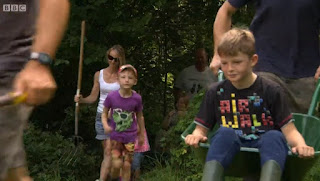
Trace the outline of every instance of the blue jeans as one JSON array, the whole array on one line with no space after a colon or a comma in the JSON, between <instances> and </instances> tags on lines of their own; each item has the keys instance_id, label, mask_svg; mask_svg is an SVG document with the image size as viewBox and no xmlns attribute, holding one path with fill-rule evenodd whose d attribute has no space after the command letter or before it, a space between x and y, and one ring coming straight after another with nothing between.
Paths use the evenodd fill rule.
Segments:
<instances>
[{"instance_id":1,"label":"blue jeans","mask_svg":"<svg viewBox=\"0 0 320 181\"><path fill-rule=\"evenodd\" d=\"M133 171L140 169L141 165L142 162L144 157L144 153L142 152L135 152L134 155L132 163L131 168Z\"/></svg>"},{"instance_id":2,"label":"blue jeans","mask_svg":"<svg viewBox=\"0 0 320 181\"><path fill-rule=\"evenodd\" d=\"M217 132L211 140L210 148L209 148L207 156L206 161L210 161L215 160L221 163L224 168L227 168L231 163L235 155L240 151L240 147L258 148L260 153L261 167L267 160L275 160L280 166L283 171L288 151L288 147L286 141L282 132L276 130L272 130L268 131L261 136L260 139L254 140L245 140L241 138L236 134L234 130L230 128L220 127Z\"/></svg>"},{"instance_id":3,"label":"blue jeans","mask_svg":"<svg viewBox=\"0 0 320 181\"><path fill-rule=\"evenodd\" d=\"M103 125L101 121L101 115L102 113L97 112L95 122L96 137L94 137L98 140L102 140L101 141L109 139L110 135L109 137L109 134L106 134L104 130Z\"/></svg>"}]
</instances>

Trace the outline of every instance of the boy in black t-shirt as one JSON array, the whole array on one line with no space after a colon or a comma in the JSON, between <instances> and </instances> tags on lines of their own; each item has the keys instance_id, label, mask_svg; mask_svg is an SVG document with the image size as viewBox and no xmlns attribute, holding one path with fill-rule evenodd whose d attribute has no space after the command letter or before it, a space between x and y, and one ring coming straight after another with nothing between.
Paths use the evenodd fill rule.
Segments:
<instances>
[{"instance_id":1,"label":"boy in black t-shirt","mask_svg":"<svg viewBox=\"0 0 320 181\"><path fill-rule=\"evenodd\" d=\"M221 126L211 141L208 152L202 181L223 180L223 170L230 165L235 155L240 151L240 147L245 147L258 148L260 153L262 170L260 180L280 180L282 171L284 167L288 150L287 142L291 146L292 152L299 154L299 157L310 157L314 155L314 149L306 145L304 139L294 125L292 116L289 110L281 89L279 85L258 76L251 71L258 61L258 56L255 52L255 41L252 33L246 30L240 29L233 29L224 34L217 49L218 53L221 58L221 68L227 80L215 84L208 90L195 119L196 127L192 134L188 135L185 140L186 144L197 147L199 143L207 140L206 134L216 123Z\"/></svg>"}]
</instances>

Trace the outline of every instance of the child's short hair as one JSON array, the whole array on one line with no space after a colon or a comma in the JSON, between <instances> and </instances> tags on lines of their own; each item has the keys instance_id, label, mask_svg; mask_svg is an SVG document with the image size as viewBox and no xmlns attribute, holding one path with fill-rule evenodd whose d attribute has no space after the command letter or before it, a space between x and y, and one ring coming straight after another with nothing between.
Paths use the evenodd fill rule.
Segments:
<instances>
[{"instance_id":1,"label":"child's short hair","mask_svg":"<svg viewBox=\"0 0 320 181\"><path fill-rule=\"evenodd\" d=\"M224 56L222 55L229 56L235 56L240 52L247 55L251 58L255 53L255 40L253 34L248 30L247 29L233 28L224 34L219 44L217 49L219 56Z\"/></svg>"},{"instance_id":2,"label":"child's short hair","mask_svg":"<svg viewBox=\"0 0 320 181\"><path fill-rule=\"evenodd\" d=\"M124 71L125 70L131 70L137 79L137 71L133 66L129 64L124 64L126 65L122 65L119 69L118 73L120 73Z\"/></svg>"}]
</instances>

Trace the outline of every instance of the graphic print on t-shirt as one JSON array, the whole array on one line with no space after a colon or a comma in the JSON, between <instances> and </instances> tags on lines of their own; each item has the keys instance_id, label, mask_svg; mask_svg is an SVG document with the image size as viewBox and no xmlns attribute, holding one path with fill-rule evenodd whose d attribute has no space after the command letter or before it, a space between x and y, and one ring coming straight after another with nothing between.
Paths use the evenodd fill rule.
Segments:
<instances>
[{"instance_id":1,"label":"graphic print on t-shirt","mask_svg":"<svg viewBox=\"0 0 320 181\"><path fill-rule=\"evenodd\" d=\"M114 109L113 112L112 116L115 123L116 124L115 131L121 132L126 130L131 127L131 125L133 121L133 116L132 118L133 112L129 112L118 108L119 109Z\"/></svg>"},{"instance_id":2,"label":"graphic print on t-shirt","mask_svg":"<svg viewBox=\"0 0 320 181\"><path fill-rule=\"evenodd\" d=\"M192 94L199 93L199 91L203 88L200 83L196 83L196 81L192 86L192 88L188 91Z\"/></svg>"},{"instance_id":3,"label":"graphic print on t-shirt","mask_svg":"<svg viewBox=\"0 0 320 181\"><path fill-rule=\"evenodd\" d=\"M247 96L247 98L243 99L236 99L236 93L231 93L230 97L226 100L219 100L220 105L219 108L221 116L221 127L231 128L235 129L237 134L245 139L250 140L259 138L259 135L265 132L269 128L275 126L269 110L266 109L263 105L263 99L255 93L251 96ZM216 93L219 95L224 92L222 88Z\"/></svg>"}]
</instances>

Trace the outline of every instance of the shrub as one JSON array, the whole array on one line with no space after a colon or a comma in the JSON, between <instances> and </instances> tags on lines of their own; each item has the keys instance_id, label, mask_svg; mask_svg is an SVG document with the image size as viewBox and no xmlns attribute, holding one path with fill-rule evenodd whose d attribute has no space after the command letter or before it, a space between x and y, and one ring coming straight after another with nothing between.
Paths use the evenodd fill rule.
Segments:
<instances>
[{"instance_id":1,"label":"shrub","mask_svg":"<svg viewBox=\"0 0 320 181\"><path fill-rule=\"evenodd\" d=\"M168 130L167 134L161 139L161 145L166 148L169 148L170 159L170 163L171 167L186 171L184 175L185 180L200 180L202 175L202 171L203 165L199 159L195 158L190 147L185 144L182 140L180 136L182 133L189 125L193 120L199 109L203 97L205 92L203 90L193 98L189 105L187 115L181 118L176 126Z\"/></svg>"},{"instance_id":2,"label":"shrub","mask_svg":"<svg viewBox=\"0 0 320 181\"><path fill-rule=\"evenodd\" d=\"M98 177L99 167L100 162L98 160L98 156L94 155L90 155L85 152L86 147L82 144L75 146L71 139L66 139L62 136L56 133L54 134L38 130L32 125L30 125L24 136L24 140L27 154L27 159L30 172L31 176L36 180L48 180L52 181L59 180L69 180L67 181L76 180L93 180Z\"/></svg>"}]
</instances>

